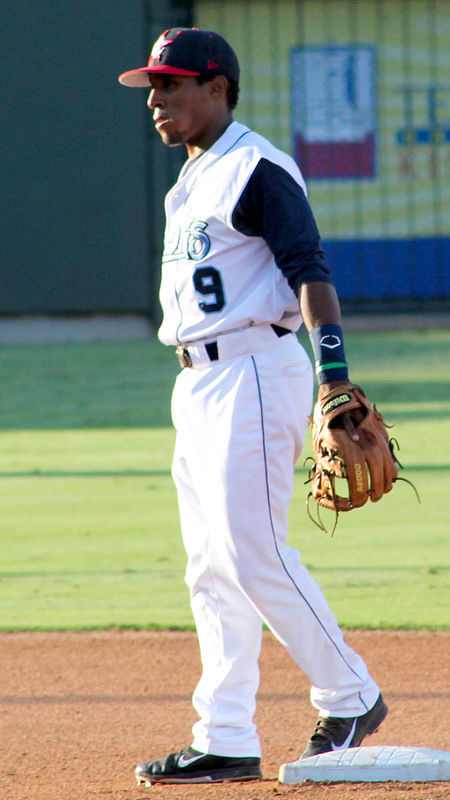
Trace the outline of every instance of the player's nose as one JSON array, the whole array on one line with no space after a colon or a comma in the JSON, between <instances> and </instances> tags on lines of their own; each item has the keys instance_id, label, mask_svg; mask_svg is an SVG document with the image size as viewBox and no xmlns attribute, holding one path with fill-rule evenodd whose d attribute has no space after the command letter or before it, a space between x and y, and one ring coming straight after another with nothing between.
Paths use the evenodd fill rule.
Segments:
<instances>
[{"instance_id":1,"label":"player's nose","mask_svg":"<svg viewBox=\"0 0 450 800\"><path fill-rule=\"evenodd\" d=\"M161 107L163 104L161 97L156 88L152 88L148 97L147 105L151 110L157 107Z\"/></svg>"}]
</instances>

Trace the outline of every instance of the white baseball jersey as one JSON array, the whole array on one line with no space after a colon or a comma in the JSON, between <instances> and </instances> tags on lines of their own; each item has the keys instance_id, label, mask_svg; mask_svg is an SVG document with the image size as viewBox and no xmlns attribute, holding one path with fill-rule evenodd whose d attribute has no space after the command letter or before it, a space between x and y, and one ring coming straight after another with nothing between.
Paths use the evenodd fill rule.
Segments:
<instances>
[{"instance_id":1,"label":"white baseball jersey","mask_svg":"<svg viewBox=\"0 0 450 800\"><path fill-rule=\"evenodd\" d=\"M166 197L166 229L160 297L164 315L158 338L167 345L183 344L263 323L275 323L291 330L297 330L301 323L298 299L263 238L245 235L233 226L233 212L242 193L260 160L266 159L286 171L306 194L306 187L299 169L291 157L274 147L270 142L241 124L233 122L209 150L197 159L186 161L178 180Z\"/></svg>"}]
</instances>

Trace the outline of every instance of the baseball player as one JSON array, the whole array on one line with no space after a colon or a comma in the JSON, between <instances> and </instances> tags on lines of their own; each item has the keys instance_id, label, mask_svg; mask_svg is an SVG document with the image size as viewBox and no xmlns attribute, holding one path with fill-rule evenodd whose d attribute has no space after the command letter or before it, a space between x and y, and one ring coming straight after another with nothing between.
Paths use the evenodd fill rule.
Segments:
<instances>
[{"instance_id":1,"label":"baseball player","mask_svg":"<svg viewBox=\"0 0 450 800\"><path fill-rule=\"evenodd\" d=\"M320 716L302 757L361 744L362 738L376 730L388 711L363 659L347 645L321 591L301 562L298 551L284 544L288 533L287 512L293 488L294 466L301 452L313 397L313 368L295 333L303 322L309 331L316 362L320 394L348 381L338 301L306 194L303 178L293 159L232 117L239 90L239 63L230 45L215 32L177 27L164 32L153 47L147 66L120 75L121 84L149 88L148 104L161 139L168 146L185 145L188 156L177 181L165 199L166 223L160 297L164 315L158 338L176 349L181 368L173 392L172 415L177 434L173 465L187 565L186 578L200 646L202 674L192 698L199 719L193 726L193 744L160 760L139 764L135 771L138 783L195 783L259 779L261 752L254 716L263 621L311 681L311 701Z\"/></svg>"}]
</instances>

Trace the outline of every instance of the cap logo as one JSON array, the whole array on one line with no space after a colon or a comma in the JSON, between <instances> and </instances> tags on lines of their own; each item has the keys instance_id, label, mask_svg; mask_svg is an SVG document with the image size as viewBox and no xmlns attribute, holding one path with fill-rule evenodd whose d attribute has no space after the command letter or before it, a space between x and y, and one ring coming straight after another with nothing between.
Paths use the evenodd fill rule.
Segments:
<instances>
[{"instance_id":1,"label":"cap logo","mask_svg":"<svg viewBox=\"0 0 450 800\"><path fill-rule=\"evenodd\" d=\"M219 67L219 65L215 62L209 59L207 65L208 69L215 69Z\"/></svg>"},{"instance_id":2,"label":"cap logo","mask_svg":"<svg viewBox=\"0 0 450 800\"><path fill-rule=\"evenodd\" d=\"M160 61L165 47L170 44L174 42L174 40L167 39L165 38L168 31L167 31L162 34L155 43L151 52L151 59L156 61Z\"/></svg>"}]
</instances>

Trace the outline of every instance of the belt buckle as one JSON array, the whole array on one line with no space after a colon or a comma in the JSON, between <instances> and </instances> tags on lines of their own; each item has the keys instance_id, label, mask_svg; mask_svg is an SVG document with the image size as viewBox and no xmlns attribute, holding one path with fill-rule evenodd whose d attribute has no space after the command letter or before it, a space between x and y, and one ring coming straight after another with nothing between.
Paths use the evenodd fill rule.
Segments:
<instances>
[{"instance_id":1,"label":"belt buckle","mask_svg":"<svg viewBox=\"0 0 450 800\"><path fill-rule=\"evenodd\" d=\"M188 350L180 345L176 347L176 354L181 368L191 367L193 366L191 357Z\"/></svg>"}]
</instances>

